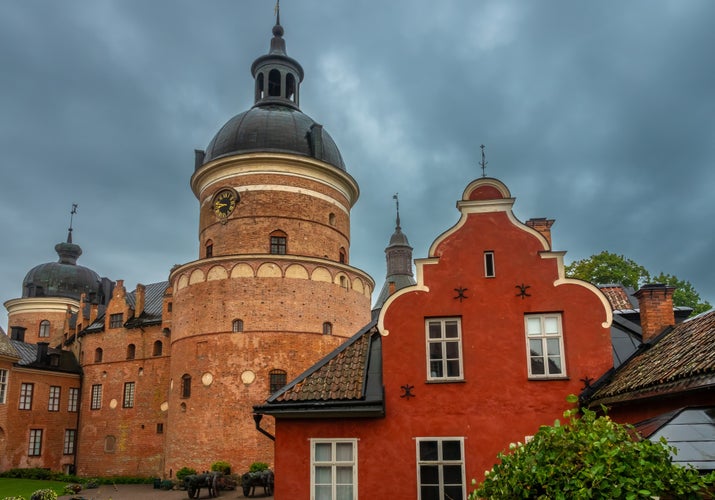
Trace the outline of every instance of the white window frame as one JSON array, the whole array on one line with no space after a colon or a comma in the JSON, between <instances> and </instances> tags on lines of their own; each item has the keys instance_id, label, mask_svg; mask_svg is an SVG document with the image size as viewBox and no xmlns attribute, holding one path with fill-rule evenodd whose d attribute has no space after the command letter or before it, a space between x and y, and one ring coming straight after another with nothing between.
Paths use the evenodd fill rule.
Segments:
<instances>
[{"instance_id":1,"label":"white window frame","mask_svg":"<svg viewBox=\"0 0 715 500\"><path fill-rule=\"evenodd\" d=\"M416 458L417 496L418 500L422 500L422 466L436 466L438 469L438 476L439 498L448 498L445 495L444 466L460 466L461 470L461 494L463 500L467 500L466 491L465 460L464 437L419 437L415 438L416 444ZM443 443L449 441L454 441L459 442L460 448L460 456L459 460L447 460L443 459ZM421 458L420 451L420 445L424 442L436 442L438 445L438 456L436 460L426 460ZM451 486L456 486L456 484L451 484Z\"/></svg>"},{"instance_id":2,"label":"white window frame","mask_svg":"<svg viewBox=\"0 0 715 500\"><path fill-rule=\"evenodd\" d=\"M0 404L5 404L7 399L7 391L9 376L9 371L5 369L0 369Z\"/></svg>"},{"instance_id":3,"label":"white window frame","mask_svg":"<svg viewBox=\"0 0 715 500\"><path fill-rule=\"evenodd\" d=\"M65 429L63 448L63 455L72 455L75 453L76 433L76 429Z\"/></svg>"},{"instance_id":4,"label":"white window frame","mask_svg":"<svg viewBox=\"0 0 715 500\"><path fill-rule=\"evenodd\" d=\"M40 324L38 333L38 337L42 338L46 338L50 337L50 329L51 325L49 321L45 319L40 322Z\"/></svg>"},{"instance_id":5,"label":"white window frame","mask_svg":"<svg viewBox=\"0 0 715 500\"><path fill-rule=\"evenodd\" d=\"M48 411L53 412L58 412L60 408L61 392L61 386L50 386L49 390L48 407Z\"/></svg>"},{"instance_id":6,"label":"white window frame","mask_svg":"<svg viewBox=\"0 0 715 500\"><path fill-rule=\"evenodd\" d=\"M459 381L464 380L461 317L444 317L442 318L425 318L426 364L427 380L439 382L446 381ZM455 361L455 358L447 358L447 344L454 343L455 341L458 345L458 363L459 371L458 375L447 375L448 371L448 362ZM446 324L456 322L457 330L457 337L446 337ZM440 336L431 338L430 335L430 325L439 324L440 328ZM440 357L432 359L432 347L439 344L441 353ZM441 362L442 375L432 371L432 362Z\"/></svg>"},{"instance_id":7,"label":"white window frame","mask_svg":"<svg viewBox=\"0 0 715 500\"><path fill-rule=\"evenodd\" d=\"M566 363L563 339L562 317L561 313L543 313L539 314L527 314L524 318L524 324L528 377L532 379L562 379L567 377ZM561 371L557 373L551 370L549 362L550 358L559 359L561 366ZM541 358L543 365L543 373L534 373L532 361ZM531 342L540 343L540 355L532 356ZM556 331L549 331L545 324L546 320L555 320ZM530 331L530 320L535 320L539 319L539 329ZM553 354L553 351L549 352L549 345L553 348L556 344L558 347L558 354Z\"/></svg>"},{"instance_id":8,"label":"white window frame","mask_svg":"<svg viewBox=\"0 0 715 500\"><path fill-rule=\"evenodd\" d=\"M337 497L337 492L336 471L338 467L350 467L352 470L352 500L358 500L358 439L354 438L346 438L324 439L311 439L311 494L310 496L311 500L316 500L326 498L330 500L335 500ZM326 497L316 495L316 470L319 466L320 468L331 467L331 489L330 496ZM336 450L338 444L350 444L352 448L352 460L346 461L337 461ZM331 446L331 453L330 460L317 460L316 455L316 446L328 444Z\"/></svg>"},{"instance_id":9,"label":"white window frame","mask_svg":"<svg viewBox=\"0 0 715 500\"><path fill-rule=\"evenodd\" d=\"M21 383L21 389L19 403L19 410L32 410L32 405L34 389L34 383Z\"/></svg>"},{"instance_id":10,"label":"white window frame","mask_svg":"<svg viewBox=\"0 0 715 500\"><path fill-rule=\"evenodd\" d=\"M68 412L77 412L79 403L79 395L80 389L75 387L70 387L68 393Z\"/></svg>"},{"instance_id":11,"label":"white window frame","mask_svg":"<svg viewBox=\"0 0 715 500\"><path fill-rule=\"evenodd\" d=\"M123 401L122 406L124 408L133 408L135 400L135 381L125 382L124 385Z\"/></svg>"},{"instance_id":12,"label":"white window frame","mask_svg":"<svg viewBox=\"0 0 715 500\"><path fill-rule=\"evenodd\" d=\"M30 429L29 433L28 450L28 456L32 457L41 456L42 452L42 447L43 429Z\"/></svg>"}]
</instances>

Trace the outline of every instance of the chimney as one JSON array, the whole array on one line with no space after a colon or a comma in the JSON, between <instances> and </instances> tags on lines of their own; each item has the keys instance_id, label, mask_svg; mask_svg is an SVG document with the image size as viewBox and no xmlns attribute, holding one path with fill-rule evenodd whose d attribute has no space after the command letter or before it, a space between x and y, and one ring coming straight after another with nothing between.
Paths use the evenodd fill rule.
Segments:
<instances>
[{"instance_id":1,"label":"chimney","mask_svg":"<svg viewBox=\"0 0 715 500\"><path fill-rule=\"evenodd\" d=\"M48 342L37 342L37 351L36 362L39 364L46 364L49 344Z\"/></svg>"},{"instance_id":2,"label":"chimney","mask_svg":"<svg viewBox=\"0 0 715 500\"><path fill-rule=\"evenodd\" d=\"M663 331L667 326L673 326L675 322L672 297L675 287L662 284L646 284L633 295L638 299L640 314L640 321L642 332L642 341L646 342L652 339Z\"/></svg>"},{"instance_id":3,"label":"chimney","mask_svg":"<svg viewBox=\"0 0 715 500\"><path fill-rule=\"evenodd\" d=\"M540 218L532 218L526 221L526 225L534 229L543 235L546 239L550 248L552 247L551 232L550 228L554 224L555 220L554 219Z\"/></svg>"},{"instance_id":4,"label":"chimney","mask_svg":"<svg viewBox=\"0 0 715 500\"><path fill-rule=\"evenodd\" d=\"M135 292L135 317L139 317L144 310L145 304L145 291L146 287L142 284L137 284Z\"/></svg>"}]
</instances>

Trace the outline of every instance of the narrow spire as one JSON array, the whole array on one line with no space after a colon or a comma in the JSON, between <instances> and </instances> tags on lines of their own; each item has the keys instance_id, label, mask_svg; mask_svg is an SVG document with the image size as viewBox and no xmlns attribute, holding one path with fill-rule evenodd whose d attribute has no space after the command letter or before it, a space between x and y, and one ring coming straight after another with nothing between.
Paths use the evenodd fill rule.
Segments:
<instances>
[{"instance_id":1,"label":"narrow spire","mask_svg":"<svg viewBox=\"0 0 715 500\"><path fill-rule=\"evenodd\" d=\"M480 163L478 164L481 166L482 170L482 177L486 177L486 166L488 163L485 159L485 147L486 146L482 145L480 146L481 150L481 156L482 158Z\"/></svg>"},{"instance_id":2,"label":"narrow spire","mask_svg":"<svg viewBox=\"0 0 715 500\"><path fill-rule=\"evenodd\" d=\"M280 26L280 5L279 7L280 0L277 0L274 9L274 13L276 17L276 25Z\"/></svg>"},{"instance_id":3,"label":"narrow spire","mask_svg":"<svg viewBox=\"0 0 715 500\"><path fill-rule=\"evenodd\" d=\"M67 243L72 243L73 220L73 217L77 212L78 205L74 203L73 202L72 207L70 214L70 225L68 231Z\"/></svg>"},{"instance_id":4,"label":"narrow spire","mask_svg":"<svg viewBox=\"0 0 715 500\"><path fill-rule=\"evenodd\" d=\"M393 198L396 202L396 229L399 230L401 229L400 226L399 205L399 202L398 193L393 194Z\"/></svg>"}]
</instances>

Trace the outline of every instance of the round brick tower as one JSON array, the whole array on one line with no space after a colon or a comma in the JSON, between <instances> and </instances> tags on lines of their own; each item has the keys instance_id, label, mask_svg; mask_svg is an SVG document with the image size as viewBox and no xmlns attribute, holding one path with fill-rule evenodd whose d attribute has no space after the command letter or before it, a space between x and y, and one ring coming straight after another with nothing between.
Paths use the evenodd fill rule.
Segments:
<instances>
[{"instance_id":1,"label":"round brick tower","mask_svg":"<svg viewBox=\"0 0 715 500\"><path fill-rule=\"evenodd\" d=\"M253 461L273 462L273 442L256 430L251 407L264 401L272 392L304 371L370 321L370 298L375 283L368 274L349 265L350 211L359 196L359 186L347 172L340 153L328 132L299 109L299 90L304 71L298 62L286 55L283 30L277 18L269 53L256 59L251 69L255 82L255 106L227 121L204 151L198 151L191 186L199 202L199 259L174 268L169 276L172 290L171 317L171 383L165 408L168 412L165 471L169 476L185 465L202 471L218 460L228 461L236 473L244 472ZM262 427L270 433L274 423L263 420Z\"/></svg>"}]
</instances>

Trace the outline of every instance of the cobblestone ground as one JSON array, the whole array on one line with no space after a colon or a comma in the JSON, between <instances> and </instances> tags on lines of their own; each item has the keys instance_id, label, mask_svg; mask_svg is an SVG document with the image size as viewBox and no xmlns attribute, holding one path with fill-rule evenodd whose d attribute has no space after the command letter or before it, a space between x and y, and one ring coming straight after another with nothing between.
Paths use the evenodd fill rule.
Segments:
<instances>
[{"instance_id":1,"label":"cobblestone ground","mask_svg":"<svg viewBox=\"0 0 715 500\"><path fill-rule=\"evenodd\" d=\"M152 485L125 485L121 484L116 486L108 485L102 485L101 488L84 490L73 497L82 497L88 500L188 500L187 492L178 490L172 491L166 491L158 489L154 489ZM219 500L231 500L248 498L243 495L241 488L236 490L220 491ZM257 488L256 494L253 498L265 500L273 500L274 496L264 496L262 493L262 488ZM200 499L209 499L207 490L202 489ZM74 496L67 495L58 498L62 500L68 500Z\"/></svg>"}]
</instances>

